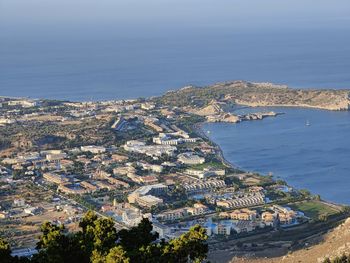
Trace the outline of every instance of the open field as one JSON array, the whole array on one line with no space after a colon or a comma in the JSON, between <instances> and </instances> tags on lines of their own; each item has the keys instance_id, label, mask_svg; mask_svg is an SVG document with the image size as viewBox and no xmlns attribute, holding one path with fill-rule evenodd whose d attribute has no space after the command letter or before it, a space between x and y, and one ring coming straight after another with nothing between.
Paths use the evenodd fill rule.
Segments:
<instances>
[{"instance_id":1,"label":"open field","mask_svg":"<svg viewBox=\"0 0 350 263\"><path fill-rule=\"evenodd\" d=\"M296 203L289 205L293 210L302 211L306 216L310 218L315 219L319 218L321 216L327 216L332 215L337 213L339 211L334 208L321 202L315 201L305 201L307 202L302 202Z\"/></svg>"}]
</instances>

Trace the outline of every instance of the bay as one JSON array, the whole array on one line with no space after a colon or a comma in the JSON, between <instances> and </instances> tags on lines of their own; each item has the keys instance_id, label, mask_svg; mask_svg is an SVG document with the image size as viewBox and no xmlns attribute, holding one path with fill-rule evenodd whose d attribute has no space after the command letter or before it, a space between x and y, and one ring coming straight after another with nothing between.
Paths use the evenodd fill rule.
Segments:
<instances>
[{"instance_id":1,"label":"bay","mask_svg":"<svg viewBox=\"0 0 350 263\"><path fill-rule=\"evenodd\" d=\"M350 112L335 112L311 109L287 108L258 108L248 110L254 112L272 110L286 113L274 118L269 118L259 121L248 121L237 124L204 124L203 129L210 132L208 136L222 148L225 158L232 163L245 170L258 172L266 175L272 171L275 178L285 179L290 185L300 189L308 189L315 194L320 194L323 199L344 204L350 204L350 142L349 138L350 130Z\"/></svg>"}]
</instances>

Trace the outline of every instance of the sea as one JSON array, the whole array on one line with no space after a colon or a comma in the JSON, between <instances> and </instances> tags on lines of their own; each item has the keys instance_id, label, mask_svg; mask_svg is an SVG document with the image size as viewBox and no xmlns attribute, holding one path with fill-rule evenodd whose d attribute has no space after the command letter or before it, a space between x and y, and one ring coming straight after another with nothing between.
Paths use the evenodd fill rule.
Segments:
<instances>
[{"instance_id":1,"label":"sea","mask_svg":"<svg viewBox=\"0 0 350 263\"><path fill-rule=\"evenodd\" d=\"M314 0L245 0L224 0L220 1L204 0L103 0L99 1L81 0L72 1L64 0L1 0L0 5L0 96L13 96L71 100L76 101L121 99L158 96L169 90L177 89L187 85L209 85L220 81L241 80L284 84L294 88L350 88L350 4L348 0L319 0L316 5ZM204 128L210 131L210 137L222 147L226 158L244 169L266 173L271 172L297 188L307 188L328 200L336 202L350 204L350 169L349 113L287 108L278 110L286 113L275 118L237 124L209 124Z\"/></svg>"}]
</instances>

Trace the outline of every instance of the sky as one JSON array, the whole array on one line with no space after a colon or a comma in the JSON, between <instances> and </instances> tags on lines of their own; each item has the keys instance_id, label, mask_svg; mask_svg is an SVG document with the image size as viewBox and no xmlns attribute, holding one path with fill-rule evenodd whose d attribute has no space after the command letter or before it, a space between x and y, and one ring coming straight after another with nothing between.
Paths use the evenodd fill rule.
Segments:
<instances>
[{"instance_id":1,"label":"sky","mask_svg":"<svg viewBox=\"0 0 350 263\"><path fill-rule=\"evenodd\" d=\"M79 31L85 33L112 28L118 30L122 33L124 28L143 28L151 33L160 28L166 27L187 30L194 28L199 29L209 27L230 27L235 30L244 29L258 29L262 27L278 28L289 27L293 28L308 27L350 26L350 1L346 0L221 0L129 0L122 1L118 0L0 0L0 29L3 35L46 33L65 31Z\"/></svg>"}]
</instances>

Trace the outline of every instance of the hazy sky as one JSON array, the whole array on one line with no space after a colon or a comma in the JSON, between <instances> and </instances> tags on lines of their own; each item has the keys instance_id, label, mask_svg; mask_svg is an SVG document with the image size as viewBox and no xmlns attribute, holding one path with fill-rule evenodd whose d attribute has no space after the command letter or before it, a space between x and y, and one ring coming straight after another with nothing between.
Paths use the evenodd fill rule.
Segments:
<instances>
[{"instance_id":1,"label":"hazy sky","mask_svg":"<svg viewBox=\"0 0 350 263\"><path fill-rule=\"evenodd\" d=\"M105 27L119 29L136 27L145 29L151 32L163 27L174 27L185 30L189 28L222 27L231 27L236 30L251 28L256 29L263 27L281 28L286 27L313 27L350 26L350 0L344 0L207 0L127 0L123 1L117 0L0 0L0 30L4 33L31 33L44 31L77 30L89 31L95 29L103 30Z\"/></svg>"}]
</instances>

